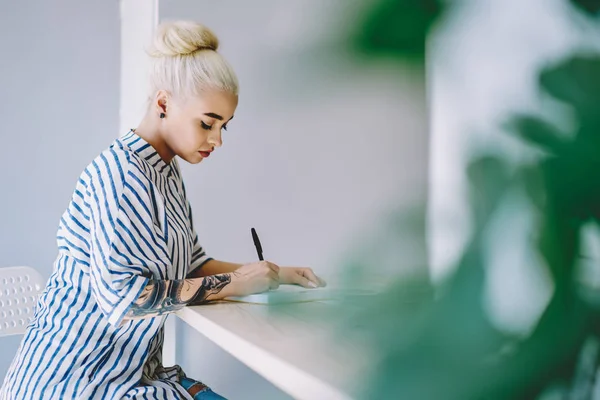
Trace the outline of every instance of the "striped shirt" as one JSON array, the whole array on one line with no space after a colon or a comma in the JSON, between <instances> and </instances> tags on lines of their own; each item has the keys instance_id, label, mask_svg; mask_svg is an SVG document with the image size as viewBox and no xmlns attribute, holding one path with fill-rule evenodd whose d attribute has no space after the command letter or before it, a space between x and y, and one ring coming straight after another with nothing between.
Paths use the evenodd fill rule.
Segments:
<instances>
[{"instance_id":1,"label":"striped shirt","mask_svg":"<svg viewBox=\"0 0 600 400\"><path fill-rule=\"evenodd\" d=\"M95 159L80 176L71 200L60 221L57 235L58 253L53 272L36 305L34 317L29 325L0 390L0 400L43 399L193 399L178 382L185 374L179 366L162 367L163 326L167 315L135 320L123 319L134 301L150 279L182 279L209 260L199 243L192 222L192 215L177 162L165 163L153 147L131 130L118 139Z\"/></svg>"}]
</instances>

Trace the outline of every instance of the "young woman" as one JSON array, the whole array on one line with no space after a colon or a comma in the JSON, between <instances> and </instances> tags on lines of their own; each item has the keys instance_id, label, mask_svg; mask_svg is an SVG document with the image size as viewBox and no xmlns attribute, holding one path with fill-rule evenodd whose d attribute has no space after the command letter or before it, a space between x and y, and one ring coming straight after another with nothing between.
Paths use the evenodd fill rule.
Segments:
<instances>
[{"instance_id":1,"label":"young woman","mask_svg":"<svg viewBox=\"0 0 600 400\"><path fill-rule=\"evenodd\" d=\"M116 140L89 165L81 175L69 205L60 221L57 237L59 251L54 270L37 304L35 313L0 390L0 400L44 399L223 399L199 381L188 378L179 366L163 367L162 362L163 327L167 314L186 306L237 295L253 294L288 283L314 287L326 284L308 268L280 268L269 261L243 265L214 260L207 256L200 244L192 223L192 213L175 155L192 164L200 163L222 145L221 134L233 117L238 101L238 82L232 68L217 51L218 41L212 32L200 24L189 22L174 22L160 25L150 53L153 63L150 75L151 95L147 113L139 125Z\"/></svg>"}]
</instances>

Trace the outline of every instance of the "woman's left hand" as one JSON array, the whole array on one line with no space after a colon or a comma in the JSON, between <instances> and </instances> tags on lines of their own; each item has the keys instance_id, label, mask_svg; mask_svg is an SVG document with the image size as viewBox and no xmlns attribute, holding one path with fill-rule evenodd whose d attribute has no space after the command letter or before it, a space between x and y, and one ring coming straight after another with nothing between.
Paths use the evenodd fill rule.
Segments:
<instances>
[{"instance_id":1,"label":"woman's left hand","mask_svg":"<svg viewBox=\"0 0 600 400\"><path fill-rule=\"evenodd\" d=\"M311 268L297 267L281 267L279 271L279 284L294 284L302 286L306 288L313 288L322 287L326 286L326 282L315 274Z\"/></svg>"}]
</instances>

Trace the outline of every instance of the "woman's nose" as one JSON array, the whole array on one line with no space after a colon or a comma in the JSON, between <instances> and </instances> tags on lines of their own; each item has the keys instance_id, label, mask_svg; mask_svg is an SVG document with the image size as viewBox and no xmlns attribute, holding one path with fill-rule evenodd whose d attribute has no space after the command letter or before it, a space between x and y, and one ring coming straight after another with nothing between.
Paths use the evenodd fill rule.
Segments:
<instances>
[{"instance_id":1,"label":"woman's nose","mask_svg":"<svg viewBox=\"0 0 600 400\"><path fill-rule=\"evenodd\" d=\"M222 137L221 132L219 129L215 134L210 136L208 142L215 147L221 147L222 145Z\"/></svg>"}]
</instances>

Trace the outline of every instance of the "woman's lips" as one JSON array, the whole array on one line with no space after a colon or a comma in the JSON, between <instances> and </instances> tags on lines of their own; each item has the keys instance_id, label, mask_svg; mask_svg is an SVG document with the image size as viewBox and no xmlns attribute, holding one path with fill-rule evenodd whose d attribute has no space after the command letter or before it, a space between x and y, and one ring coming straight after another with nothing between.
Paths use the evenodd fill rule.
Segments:
<instances>
[{"instance_id":1,"label":"woman's lips","mask_svg":"<svg viewBox=\"0 0 600 400\"><path fill-rule=\"evenodd\" d=\"M210 156L211 152L203 151L199 151L199 152L202 156L204 158L208 158Z\"/></svg>"}]
</instances>

